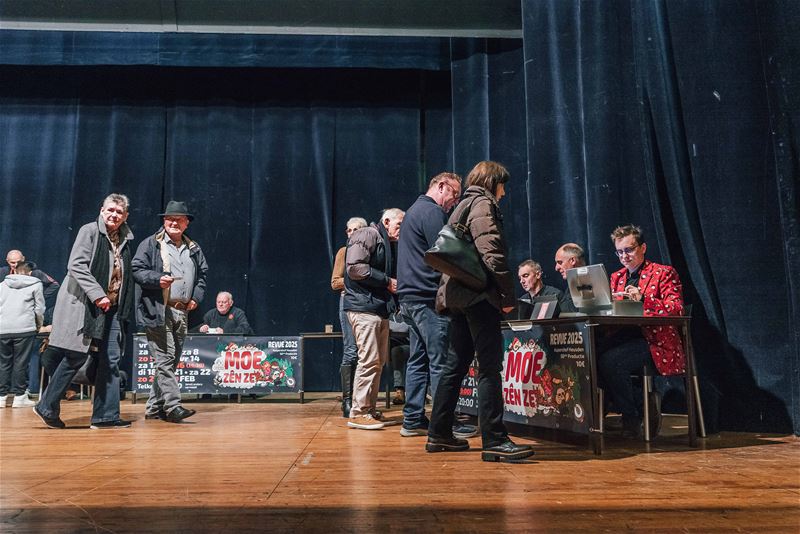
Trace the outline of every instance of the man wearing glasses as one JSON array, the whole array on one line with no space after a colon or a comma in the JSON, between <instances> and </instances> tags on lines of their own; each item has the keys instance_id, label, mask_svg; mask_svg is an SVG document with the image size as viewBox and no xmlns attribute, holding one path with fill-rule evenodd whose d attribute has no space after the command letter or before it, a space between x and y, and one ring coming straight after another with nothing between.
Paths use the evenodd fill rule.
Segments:
<instances>
[{"instance_id":1,"label":"man wearing glasses","mask_svg":"<svg viewBox=\"0 0 800 534\"><path fill-rule=\"evenodd\" d=\"M425 413L426 394L429 384L432 396L439 382L450 343L450 321L447 316L439 315L435 309L435 300L441 276L423 260L425 253L435 242L439 232L446 223L448 213L459 201L461 194L461 179L457 174L444 172L433 177L425 194L420 195L407 212L403 224L403 229L398 245L398 295L402 314L409 325L410 353L406 366L405 385L405 404L403 412L403 424L399 433L404 437L427 436L429 420ZM456 422L453 430L456 437L465 438L477 435L477 427Z\"/></svg>"},{"instance_id":2,"label":"man wearing glasses","mask_svg":"<svg viewBox=\"0 0 800 534\"><path fill-rule=\"evenodd\" d=\"M685 355L677 329L671 326L661 326L636 329L622 329L604 340L603 346L610 347L602 351L598 360L599 373L606 389L623 418L623 436L638 437L642 431L641 403L635 401L631 381L631 374L640 374L645 364L664 377L685 372ZM643 303L643 314L647 316L670 315L683 315L682 287L678 274L673 267L645 260L647 247L641 228L631 225L617 227L610 236L615 246L615 253L624 267L611 275L610 284L612 292L623 298ZM651 403L655 412L651 418L651 435L657 435L660 425L659 400L656 396Z\"/></svg>"}]
</instances>

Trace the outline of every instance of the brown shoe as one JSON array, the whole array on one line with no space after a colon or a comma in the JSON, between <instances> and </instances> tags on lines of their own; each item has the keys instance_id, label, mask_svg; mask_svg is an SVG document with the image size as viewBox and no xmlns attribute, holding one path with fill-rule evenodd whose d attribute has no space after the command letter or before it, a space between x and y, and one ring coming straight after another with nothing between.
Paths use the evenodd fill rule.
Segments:
<instances>
[{"instance_id":1,"label":"brown shoe","mask_svg":"<svg viewBox=\"0 0 800 534\"><path fill-rule=\"evenodd\" d=\"M368 430L376 430L381 429L385 426L384 423L376 419L370 414L367 414L349 418L347 425L347 427Z\"/></svg>"},{"instance_id":2,"label":"brown shoe","mask_svg":"<svg viewBox=\"0 0 800 534\"><path fill-rule=\"evenodd\" d=\"M394 395L391 401L393 405L401 405L405 404L405 396L403 388L395 388Z\"/></svg>"}]
</instances>

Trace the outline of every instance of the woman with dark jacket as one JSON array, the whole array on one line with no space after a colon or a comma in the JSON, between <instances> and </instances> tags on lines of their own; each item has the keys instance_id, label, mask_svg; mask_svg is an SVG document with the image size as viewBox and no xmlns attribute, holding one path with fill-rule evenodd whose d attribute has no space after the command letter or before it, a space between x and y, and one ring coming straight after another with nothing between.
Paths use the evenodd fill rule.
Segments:
<instances>
[{"instance_id":1,"label":"woman with dark jacket","mask_svg":"<svg viewBox=\"0 0 800 534\"><path fill-rule=\"evenodd\" d=\"M488 275L486 287L481 291L474 291L443 273L436 300L437 311L451 316L451 341L454 349L444 363L444 369L434 397L426 450L430 452L467 451L470 443L463 439L455 438L452 433L454 414L461 384L475 354L478 361L478 410L482 441L482 460L487 461L518 461L535 453L529 445L517 445L510 440L503 422L503 406L501 373L503 365L503 339L500 326L502 315L511 311L515 304L513 276L508 267L506 243L503 234L502 219L498 203L505 193L505 184L509 178L508 171L500 164L488 160L477 164L466 178L466 190L462 200L450 216L449 223L454 224L468 209L467 224Z\"/></svg>"}]
</instances>

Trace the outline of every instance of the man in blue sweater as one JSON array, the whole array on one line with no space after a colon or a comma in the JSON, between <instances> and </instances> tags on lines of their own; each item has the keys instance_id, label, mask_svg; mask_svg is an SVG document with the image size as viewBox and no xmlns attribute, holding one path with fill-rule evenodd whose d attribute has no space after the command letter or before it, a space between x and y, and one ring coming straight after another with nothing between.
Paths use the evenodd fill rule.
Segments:
<instances>
[{"instance_id":1,"label":"man in blue sweater","mask_svg":"<svg viewBox=\"0 0 800 534\"><path fill-rule=\"evenodd\" d=\"M400 432L403 437L426 436L429 421L425 414L425 404L427 388L430 382L432 395L436 388L442 371L442 364L449 348L449 318L438 314L435 309L435 299L441 275L424 261L424 254L435 242L439 232L447 221L447 214L458 201L461 195L461 178L454 173L440 173L432 178L426 193L419 196L406 213L398 246L398 287L397 292L402 312L410 326L410 352L406 370L404 420ZM463 438L477 435L475 426L458 424L453 434Z\"/></svg>"}]
</instances>

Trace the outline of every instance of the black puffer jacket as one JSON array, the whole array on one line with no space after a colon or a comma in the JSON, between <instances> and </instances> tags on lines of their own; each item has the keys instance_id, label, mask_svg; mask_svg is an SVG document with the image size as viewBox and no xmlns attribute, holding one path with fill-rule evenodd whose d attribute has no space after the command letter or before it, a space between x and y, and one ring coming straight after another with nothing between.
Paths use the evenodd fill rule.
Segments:
<instances>
[{"instance_id":1,"label":"black puffer jacket","mask_svg":"<svg viewBox=\"0 0 800 534\"><path fill-rule=\"evenodd\" d=\"M395 296L387 289L391 278L396 278L396 263L386 230L381 224L372 223L369 227L362 228L353 233L348 241L345 259L345 290L342 310L349 311L373 313L387 319L396 308Z\"/></svg>"},{"instance_id":2,"label":"black puffer jacket","mask_svg":"<svg viewBox=\"0 0 800 534\"><path fill-rule=\"evenodd\" d=\"M479 186L471 186L466 190L463 198L449 218L449 225L457 222L465 209L472 205L466 222L488 274L486 288L481 292L470 289L443 273L436 299L436 307L439 312L464 309L485 299L500 311L504 307L513 307L516 302L514 294L514 278L508 267L506 242L503 235L502 216L496 199L489 191Z\"/></svg>"}]
</instances>

